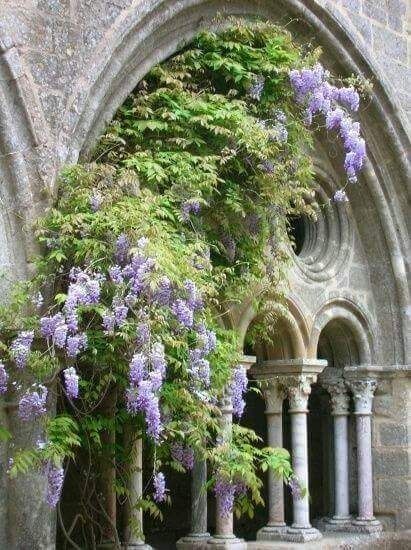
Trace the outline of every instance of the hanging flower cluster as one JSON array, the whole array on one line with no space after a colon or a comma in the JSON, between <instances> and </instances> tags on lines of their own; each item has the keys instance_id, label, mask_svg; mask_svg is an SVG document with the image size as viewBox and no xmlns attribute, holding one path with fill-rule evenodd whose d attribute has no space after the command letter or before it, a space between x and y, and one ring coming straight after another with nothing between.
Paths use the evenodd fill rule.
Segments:
<instances>
[{"instance_id":1,"label":"hanging flower cluster","mask_svg":"<svg viewBox=\"0 0 411 550\"><path fill-rule=\"evenodd\" d=\"M352 119L350 112L358 112L360 99L358 92L352 87L337 87L329 83L329 73L318 63L312 69L290 70L290 80L297 102L305 106L306 121L307 125L311 125L314 115L321 114L325 117L326 129L337 131L344 145L345 153L344 168L349 182L353 183L357 181L358 174L362 168L366 155L365 141L360 135L360 124ZM341 195L337 195L336 201L341 201Z\"/></svg>"},{"instance_id":2,"label":"hanging flower cluster","mask_svg":"<svg viewBox=\"0 0 411 550\"><path fill-rule=\"evenodd\" d=\"M235 497L245 494L246 490L246 486L241 483L235 483L231 481L217 476L214 486L214 492L217 498L218 498L219 512L223 517L227 517L232 513L234 502Z\"/></svg>"}]
</instances>

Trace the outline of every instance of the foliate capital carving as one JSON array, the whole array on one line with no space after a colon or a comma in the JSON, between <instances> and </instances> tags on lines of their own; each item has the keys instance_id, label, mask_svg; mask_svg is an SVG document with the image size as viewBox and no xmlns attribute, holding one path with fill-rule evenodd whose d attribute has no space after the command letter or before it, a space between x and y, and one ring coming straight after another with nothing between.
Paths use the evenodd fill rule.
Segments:
<instances>
[{"instance_id":1,"label":"foliate capital carving","mask_svg":"<svg viewBox=\"0 0 411 550\"><path fill-rule=\"evenodd\" d=\"M320 381L323 388L327 391L330 396L332 415L346 415L349 411L349 403L350 399L347 386L345 381L341 375L336 375L332 376L328 376L320 377Z\"/></svg>"},{"instance_id":2,"label":"foliate capital carving","mask_svg":"<svg viewBox=\"0 0 411 550\"><path fill-rule=\"evenodd\" d=\"M365 379L353 379L348 381L348 385L351 390L352 391L355 405L355 414L371 414L372 410L372 403L375 391L377 387L377 381L374 379L369 378Z\"/></svg>"},{"instance_id":3,"label":"foliate capital carving","mask_svg":"<svg viewBox=\"0 0 411 550\"><path fill-rule=\"evenodd\" d=\"M309 396L311 392L311 384L316 381L316 375L311 374L303 375L289 376L284 379L283 383L290 402L290 412L299 412L297 411L306 412L307 410L307 405Z\"/></svg>"},{"instance_id":4,"label":"foliate capital carving","mask_svg":"<svg viewBox=\"0 0 411 550\"><path fill-rule=\"evenodd\" d=\"M278 379L271 379L266 381L265 381L262 387L262 392L265 400L266 406L266 414L281 414L282 412L283 402L286 397L286 393L282 384L279 383Z\"/></svg>"}]
</instances>

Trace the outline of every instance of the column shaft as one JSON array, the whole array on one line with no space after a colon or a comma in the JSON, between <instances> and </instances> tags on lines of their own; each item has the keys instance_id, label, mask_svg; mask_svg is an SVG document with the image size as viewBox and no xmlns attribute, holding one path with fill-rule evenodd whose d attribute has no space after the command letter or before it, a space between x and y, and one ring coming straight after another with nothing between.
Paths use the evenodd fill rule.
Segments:
<instances>
[{"instance_id":1,"label":"column shaft","mask_svg":"<svg viewBox=\"0 0 411 550\"><path fill-rule=\"evenodd\" d=\"M307 490L305 496L293 495L293 528L310 528L309 513L308 486L308 459L307 436L307 426L306 413L302 412L292 412L291 420L292 440L292 464L294 472L301 486Z\"/></svg>"},{"instance_id":2,"label":"column shaft","mask_svg":"<svg viewBox=\"0 0 411 550\"><path fill-rule=\"evenodd\" d=\"M207 481L207 466L205 460L201 459L195 459L194 466L192 471L191 486L191 535L204 535L207 531L207 493L205 489L205 485Z\"/></svg>"},{"instance_id":3,"label":"column shaft","mask_svg":"<svg viewBox=\"0 0 411 550\"><path fill-rule=\"evenodd\" d=\"M348 464L348 420L347 415L334 415L334 448L335 470L335 519L347 519L349 515L349 487Z\"/></svg>"},{"instance_id":4,"label":"column shaft","mask_svg":"<svg viewBox=\"0 0 411 550\"><path fill-rule=\"evenodd\" d=\"M268 476L268 501L269 505L268 518L268 527L284 526L284 505L283 480L276 477L272 471L269 471ZM283 437L282 428L282 413L266 413L267 417L267 442L270 447L282 447L282 441Z\"/></svg>"},{"instance_id":5,"label":"column shaft","mask_svg":"<svg viewBox=\"0 0 411 550\"><path fill-rule=\"evenodd\" d=\"M374 519L373 514L373 500L372 465L371 440L371 417L368 415L357 415L357 446L358 468L358 520L370 520Z\"/></svg>"}]
</instances>

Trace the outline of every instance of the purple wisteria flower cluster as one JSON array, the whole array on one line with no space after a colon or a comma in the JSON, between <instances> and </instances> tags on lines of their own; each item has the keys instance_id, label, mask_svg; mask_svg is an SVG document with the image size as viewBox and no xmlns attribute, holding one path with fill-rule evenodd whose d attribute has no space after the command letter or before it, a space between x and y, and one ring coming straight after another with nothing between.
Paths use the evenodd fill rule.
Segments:
<instances>
[{"instance_id":1,"label":"purple wisteria flower cluster","mask_svg":"<svg viewBox=\"0 0 411 550\"><path fill-rule=\"evenodd\" d=\"M194 466L194 452L192 448L185 446L180 442L177 442L172 445L171 450L171 455L174 461L179 462L186 470L192 470Z\"/></svg>"},{"instance_id":2,"label":"purple wisteria flower cluster","mask_svg":"<svg viewBox=\"0 0 411 550\"><path fill-rule=\"evenodd\" d=\"M232 513L234 502L235 497L241 495L245 494L246 490L246 486L242 483L237 483L223 478L219 476L217 476L214 486L214 492L217 499L217 504L219 513L224 517L228 516Z\"/></svg>"},{"instance_id":3,"label":"purple wisteria flower cluster","mask_svg":"<svg viewBox=\"0 0 411 550\"><path fill-rule=\"evenodd\" d=\"M45 464L44 470L46 477L47 481L46 502L51 508L55 508L60 499L61 494L63 485L64 477L64 472L63 468L55 465L49 461Z\"/></svg>"},{"instance_id":4,"label":"purple wisteria flower cluster","mask_svg":"<svg viewBox=\"0 0 411 550\"><path fill-rule=\"evenodd\" d=\"M306 121L309 126L315 114L322 114L325 118L326 129L337 131L343 143L345 151L344 168L349 182L356 182L359 173L362 168L366 155L365 141L360 135L360 124L352 119L350 112L358 111L360 101L358 93L353 87L343 87L339 88L329 83L329 73L318 63L311 69L291 70L289 75L291 84L297 101L306 107Z\"/></svg>"},{"instance_id":5,"label":"purple wisteria flower cluster","mask_svg":"<svg viewBox=\"0 0 411 550\"><path fill-rule=\"evenodd\" d=\"M67 396L71 399L77 399L79 392L79 377L74 367L69 367L63 371L65 387Z\"/></svg>"},{"instance_id":6,"label":"purple wisteria flower cluster","mask_svg":"<svg viewBox=\"0 0 411 550\"><path fill-rule=\"evenodd\" d=\"M154 497L155 502L159 503L164 501L166 498L166 488L165 477L163 473L161 472L157 472L154 476L153 482L154 490L153 499Z\"/></svg>"},{"instance_id":7,"label":"purple wisteria flower cluster","mask_svg":"<svg viewBox=\"0 0 411 550\"><path fill-rule=\"evenodd\" d=\"M46 405L48 390L44 385L33 385L31 390L27 390L20 400L18 407L18 416L24 421L29 421L34 420L46 413Z\"/></svg>"},{"instance_id":8,"label":"purple wisteria flower cluster","mask_svg":"<svg viewBox=\"0 0 411 550\"><path fill-rule=\"evenodd\" d=\"M181 206L181 212L183 221L188 221L190 217L190 214L198 215L200 211L201 207L199 201L195 199L189 199L191 200L184 201Z\"/></svg>"},{"instance_id":9,"label":"purple wisteria flower cluster","mask_svg":"<svg viewBox=\"0 0 411 550\"><path fill-rule=\"evenodd\" d=\"M5 368L4 364L0 361L0 395L6 393L7 391L7 387L9 376Z\"/></svg>"},{"instance_id":10,"label":"purple wisteria flower cluster","mask_svg":"<svg viewBox=\"0 0 411 550\"><path fill-rule=\"evenodd\" d=\"M34 331L23 331L16 337L12 344L10 349L13 357L15 361L17 368L22 369L26 366L30 351L34 338Z\"/></svg>"},{"instance_id":11,"label":"purple wisteria flower cluster","mask_svg":"<svg viewBox=\"0 0 411 550\"><path fill-rule=\"evenodd\" d=\"M233 415L238 418L241 418L245 407L244 394L247 390L248 382L246 370L242 365L237 365L233 370L230 390L233 410Z\"/></svg>"}]
</instances>

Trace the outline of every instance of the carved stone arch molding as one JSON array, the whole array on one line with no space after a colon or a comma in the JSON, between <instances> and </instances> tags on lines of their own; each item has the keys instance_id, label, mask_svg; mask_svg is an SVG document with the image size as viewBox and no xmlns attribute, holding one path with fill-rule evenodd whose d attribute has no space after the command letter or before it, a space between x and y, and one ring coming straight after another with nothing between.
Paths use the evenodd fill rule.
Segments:
<instances>
[{"instance_id":1,"label":"carved stone arch molding","mask_svg":"<svg viewBox=\"0 0 411 550\"><path fill-rule=\"evenodd\" d=\"M358 346L359 356L359 360L361 364L372 364L375 359L375 352L374 348L375 342L375 336L371 328L371 324L363 309L347 298L335 298L324 304L315 315L310 335L308 350L308 357L317 358L317 354L319 339L322 331L331 321L339 321L346 325L352 333Z\"/></svg>"},{"instance_id":2,"label":"carved stone arch molding","mask_svg":"<svg viewBox=\"0 0 411 550\"><path fill-rule=\"evenodd\" d=\"M305 358L307 355L307 351L309 340L309 317L305 308L295 296L289 295L286 299L285 307L278 304L272 303L267 304L268 312L273 314L277 320L279 336L288 340L287 350L290 357L282 357L285 358ZM253 322L259 320L251 301L247 301L242 304L232 309L227 318L227 327L238 331L241 346L243 346L247 332Z\"/></svg>"},{"instance_id":3,"label":"carved stone arch molding","mask_svg":"<svg viewBox=\"0 0 411 550\"><path fill-rule=\"evenodd\" d=\"M0 280L0 289L7 285L9 281L26 276L33 243L31 225L42 206L41 196L45 186L50 188L54 175L49 132L32 81L30 71L25 67L18 50L11 39L3 35L0 39L0 220L0 268L5 277Z\"/></svg>"}]
</instances>

